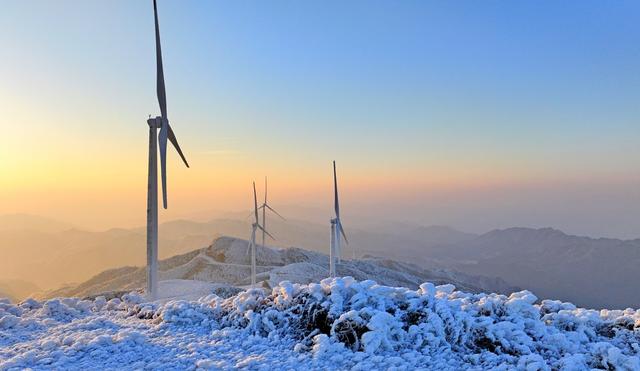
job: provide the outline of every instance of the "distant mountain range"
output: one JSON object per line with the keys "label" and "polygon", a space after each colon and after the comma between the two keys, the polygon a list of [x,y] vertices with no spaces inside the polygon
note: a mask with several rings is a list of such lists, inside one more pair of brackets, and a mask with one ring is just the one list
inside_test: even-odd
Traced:
{"label": "distant mountain range", "polygon": [[453,244],[446,244],[429,249],[429,259],[436,259],[444,266],[472,274],[488,274],[502,278],[511,284],[527,288],[542,297],[557,298],[573,302],[581,306],[600,308],[615,308],[640,307],[640,240],[623,240],[603,238],[595,239],[587,237],[572,236],[551,228],[534,229],[526,228],[511,228],[502,230],[495,230],[470,240]]}
{"label": "distant mountain range", "polygon": [[[248,286],[250,282],[250,254],[248,254],[248,241],[230,237],[219,237],[210,246],[166,259],[160,262],[160,280],[196,280],[236,286]],[[359,280],[372,279],[383,285],[408,287],[415,289],[422,283],[428,281],[437,284],[451,283],[463,290],[471,292],[479,292],[486,291],[508,293],[518,289],[499,279],[468,275],[463,273],[440,269],[425,269],[416,265],[382,258],[365,258],[353,260],[344,260],[337,266],[337,274],[341,276],[351,276]],[[293,247],[280,249],[258,246],[256,256],[258,272],[257,277],[258,285],[270,289],[284,280],[296,283],[318,282],[328,276],[328,257],[320,253]],[[146,267],[122,267],[105,271],[78,285],[73,285],[41,294],[45,298],[77,296],[78,297],[91,297],[106,293],[108,297],[114,293],[139,289],[145,287]]]}
{"label": "distant mountain range", "polygon": [[[122,229],[113,229],[97,232],[80,230],[64,223],[35,216],[31,219],[28,215],[4,216],[5,225],[0,230],[0,254],[9,258],[0,260],[0,279],[17,279],[28,280],[45,289],[51,289],[67,283],[81,282],[106,269],[123,266],[144,265],[146,257],[146,228]],[[445,227],[429,227],[409,226],[405,236],[376,231],[376,226],[370,230],[348,229],[350,244],[344,247],[347,257],[369,255],[380,256],[409,261],[418,254],[423,255],[425,248],[447,242],[456,242],[468,238],[468,234]],[[179,220],[162,223],[159,229],[159,248],[160,258],[166,258],[210,245],[215,238],[222,235],[247,239],[251,228],[248,220],[226,219],[216,219],[206,222]],[[297,220],[280,221],[275,218],[269,221],[269,229],[279,240],[266,242],[280,246],[302,246],[313,251],[326,252],[328,245],[328,226]],[[391,249],[391,245],[402,248]]]}
{"label": "distant mountain range", "polygon": [[[599,308],[640,307],[640,240],[625,240],[572,236],[553,229],[512,228],[492,231],[481,235],[466,233],[444,226],[422,226],[405,223],[368,223],[346,229],[351,244],[345,246],[344,256],[348,258],[378,257],[415,264],[426,270],[447,270],[502,279],[511,285],[529,289],[542,298],[555,298],[573,302],[581,306]],[[99,232],[82,231],[67,224],[36,217],[31,223],[28,215],[0,217],[5,224],[0,228],[0,256],[9,258],[0,259],[0,280],[13,279],[29,281],[46,290],[85,281],[102,271],[125,266],[142,266],[145,262],[145,228],[115,229]],[[210,245],[215,238],[223,235],[246,239],[250,232],[249,220],[215,219],[207,222],[180,220],[163,223],[160,228],[160,258],[166,258],[187,253]],[[278,240],[266,242],[278,246],[296,246],[322,253],[326,252],[328,244],[328,226],[300,220],[282,221],[272,217],[268,227]]]}
{"label": "distant mountain range", "polygon": [[26,297],[41,291],[39,287],[30,282],[22,280],[0,280],[0,297],[4,297],[8,298],[13,301],[19,300]]}
{"label": "distant mountain range", "polygon": [[0,231],[23,230],[27,230],[41,232],[59,232],[74,228],[72,224],[67,223],[48,218],[35,215],[23,214],[17,213],[19,214],[12,214],[0,215]]}

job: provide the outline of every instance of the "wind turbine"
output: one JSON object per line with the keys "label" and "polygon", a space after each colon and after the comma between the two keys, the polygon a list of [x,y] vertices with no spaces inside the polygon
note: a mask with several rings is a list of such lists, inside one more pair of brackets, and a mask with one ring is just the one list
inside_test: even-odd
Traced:
{"label": "wind turbine", "polygon": [[[262,225],[266,230],[266,210],[268,209],[272,212],[278,216],[283,220],[287,220],[271,207],[268,205],[267,200],[267,178],[265,175],[265,186],[264,203],[257,209],[262,209],[262,219],[263,223]],[[262,236],[262,245],[265,246],[265,233],[266,233],[263,229]]]}
{"label": "wind turbine", "polygon": [[341,242],[343,237],[345,241],[348,245],[348,240],[341,222],[340,217],[338,193],[336,169],[335,161],[333,161],[334,189],[334,204],[335,218],[330,220],[331,225],[330,248],[330,276],[335,278],[336,272],[336,258],[340,263],[341,251]]}
{"label": "wind turbine", "polygon": [[[166,105],[166,93],[165,89],[157,9],[156,0],[153,1],[154,11],[156,50],[157,73],[157,94],[161,115],[147,120],[149,127],[149,153],[148,176],[147,223],[147,294],[150,300],[156,300],[158,292],[158,204],[157,169],[157,155],[159,142],[163,199],[163,208],[167,208],[166,161],[167,141],[170,141],[175,148],[187,167],[190,167],[178,143],[175,135],[169,124]],[[159,136],[156,130],[160,129]]]}
{"label": "wind turbine", "polygon": [[256,281],[256,230],[258,229],[262,230],[263,234],[267,235],[274,240],[276,239],[264,229],[265,228],[259,224],[257,198],[255,183],[253,181],[254,207],[254,214],[255,218],[252,227],[251,242],[250,240],[249,248],[251,251],[251,283],[252,287],[255,287]]}

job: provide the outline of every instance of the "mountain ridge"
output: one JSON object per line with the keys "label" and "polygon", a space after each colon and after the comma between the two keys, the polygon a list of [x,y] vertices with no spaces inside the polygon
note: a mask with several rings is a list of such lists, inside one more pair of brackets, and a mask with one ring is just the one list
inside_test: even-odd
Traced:
{"label": "mountain ridge", "polygon": [[462,243],[442,245],[432,249],[430,257],[445,266],[473,274],[491,274],[501,277],[511,284],[532,290],[542,297],[555,297],[588,307],[614,307],[621,308],[640,306],[640,288],[636,284],[640,279],[640,273],[637,268],[640,264],[640,239],[626,240],[606,238],[594,238],[570,235],[553,228],[531,228],[516,227],[490,231],[472,240]]}
{"label": "mountain ridge", "polygon": [[[490,277],[500,277],[513,286],[530,288],[542,297],[566,300],[587,307],[616,307],[640,306],[640,292],[632,283],[640,280],[636,266],[640,266],[640,239],[595,238],[584,236],[575,236],[550,227],[540,228],[516,227],[497,229],[478,235],[458,231],[446,226],[417,226],[410,223],[389,222],[363,225],[358,228],[349,228],[350,245],[345,245],[344,256],[348,258],[374,256],[417,264],[426,269],[445,269]],[[44,289],[54,289],[66,282],[85,282],[98,272],[123,266],[139,266],[145,264],[145,228],[126,229],[116,228],[101,232],[85,231],[76,228],[60,232],[0,231],[0,254],[13,258],[0,260],[0,279],[22,279],[31,281]],[[160,258],[163,259],[207,246],[218,236],[225,235],[246,239],[250,228],[249,220],[214,219],[196,222],[185,219],[165,222],[160,227]],[[326,252],[328,244],[327,226],[294,219],[284,222],[274,218],[268,223],[280,246],[303,246],[311,251]]]}
{"label": "mountain ridge", "polygon": [[[224,236],[216,239],[211,245],[160,261],[159,274],[161,280],[195,280],[237,286],[247,286],[250,282],[250,258],[247,253],[248,241],[231,237]],[[351,276],[359,280],[372,279],[387,285],[417,288],[424,279],[443,284],[453,283],[457,286],[473,292],[488,290],[507,293],[518,289],[496,278],[470,276],[463,273],[444,270],[431,270],[407,263],[381,258],[367,258],[355,260],[344,260],[337,267],[338,275]],[[328,257],[324,254],[295,247],[277,248],[258,246],[256,255],[257,263],[257,279],[260,285],[269,288],[274,287],[282,281],[288,281],[306,284],[320,281],[328,276]],[[146,277],[145,267],[126,266],[104,271],[76,286],[70,286],[47,292],[41,296],[45,298],[74,296],[87,297],[95,296],[105,292],[119,292],[144,288]]]}

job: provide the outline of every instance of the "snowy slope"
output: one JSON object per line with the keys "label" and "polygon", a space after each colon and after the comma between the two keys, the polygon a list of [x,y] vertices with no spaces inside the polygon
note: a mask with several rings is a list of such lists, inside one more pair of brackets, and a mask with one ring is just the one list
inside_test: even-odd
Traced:
{"label": "snowy slope", "polygon": [[[211,245],[206,248],[175,256],[160,262],[160,280],[176,279],[195,280],[241,286],[250,284],[250,256],[247,252],[248,244],[246,240],[229,237],[219,237]],[[483,291],[510,293],[516,289],[499,280],[478,276],[472,276],[448,270],[426,269],[407,263],[372,257],[354,260],[345,260],[337,267],[338,275],[351,276],[359,280],[374,279],[385,285],[415,288],[423,282],[452,283],[463,289],[476,292]],[[328,276],[328,257],[323,254],[298,248],[275,248],[259,246],[257,252],[258,280],[263,282],[263,286],[269,288],[284,280],[300,283],[318,282]],[[45,298],[77,296],[81,297],[92,296],[113,291],[129,291],[144,287],[146,276],[145,267],[124,267],[103,272],[81,284],[50,292],[43,296]]]}
{"label": "snowy slope", "polygon": [[302,285],[283,282],[271,290],[253,289],[225,298],[212,294],[196,301],[174,300],[163,303],[145,303],[139,295],[127,294],[121,299],[104,300],[55,299],[44,302],[29,300],[17,305],[0,302],[0,370],[19,369],[228,369],[232,368],[321,370],[328,369],[372,370],[377,369],[414,369],[449,370],[472,369],[573,370],[595,369],[640,370],[640,310],[612,311],[596,311],[577,308],[572,304],[546,300],[536,305],[536,297],[526,290],[508,296],[493,294],[474,294],[458,291],[451,285],[422,284],[417,290],[376,285],[373,281],[357,281],[346,277]]}

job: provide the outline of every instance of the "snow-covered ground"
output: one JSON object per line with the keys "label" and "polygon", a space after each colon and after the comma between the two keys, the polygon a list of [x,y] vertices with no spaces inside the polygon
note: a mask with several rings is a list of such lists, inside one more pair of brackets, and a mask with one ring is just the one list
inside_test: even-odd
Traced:
{"label": "snow-covered ground", "polygon": [[233,286],[202,281],[192,280],[174,279],[159,282],[157,303],[165,303],[169,301],[184,300],[197,300],[212,293],[216,293],[223,297],[227,297],[237,293],[241,290]]}
{"label": "snow-covered ground", "polygon": [[[640,310],[596,311],[577,308],[572,304],[545,300],[538,304],[534,295],[525,290],[508,296],[493,294],[473,294],[457,291],[450,285],[435,286],[426,282],[417,290],[376,285],[373,281],[357,281],[346,277],[302,285],[283,282],[268,293],[260,289],[251,289],[226,298],[212,294],[195,300],[170,300],[148,303],[134,293],[108,301],[100,297],[94,300],[56,299],[40,302],[29,300],[19,304],[0,303],[0,369],[225,369],[236,368],[259,369],[351,369],[358,370],[389,369],[479,369],[568,370],[598,369],[640,370]],[[215,289],[198,283],[190,284],[188,296]],[[173,281],[165,286],[178,294],[183,282]]]}

